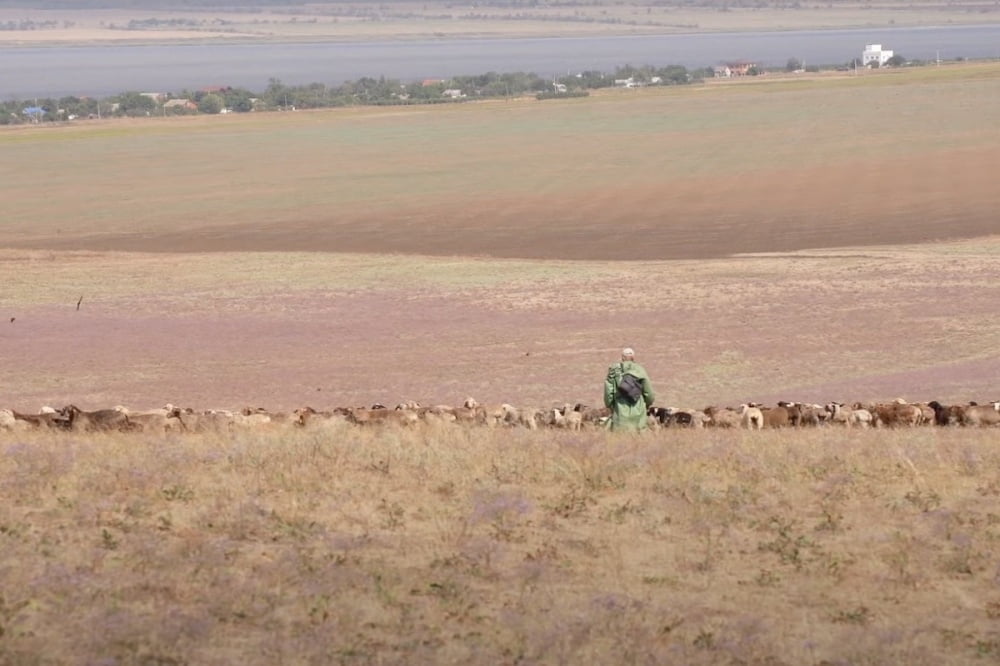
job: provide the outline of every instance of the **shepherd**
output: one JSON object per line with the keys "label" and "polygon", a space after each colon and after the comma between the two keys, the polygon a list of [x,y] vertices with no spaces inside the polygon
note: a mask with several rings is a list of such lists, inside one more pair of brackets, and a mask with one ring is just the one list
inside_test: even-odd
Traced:
{"label": "shepherd", "polygon": [[641,365],[635,362],[635,352],[630,346],[622,350],[621,361],[609,367],[604,386],[604,403],[612,412],[609,422],[612,431],[621,432],[638,432],[647,428],[647,410],[654,403],[655,396],[651,382],[647,372]]}

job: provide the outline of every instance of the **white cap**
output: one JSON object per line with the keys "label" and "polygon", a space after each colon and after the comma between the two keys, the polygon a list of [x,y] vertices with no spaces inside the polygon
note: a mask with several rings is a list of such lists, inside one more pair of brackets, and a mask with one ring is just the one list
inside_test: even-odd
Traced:
{"label": "white cap", "polygon": [[622,350],[622,356],[634,356],[635,354],[634,350],[630,347],[627,347]]}

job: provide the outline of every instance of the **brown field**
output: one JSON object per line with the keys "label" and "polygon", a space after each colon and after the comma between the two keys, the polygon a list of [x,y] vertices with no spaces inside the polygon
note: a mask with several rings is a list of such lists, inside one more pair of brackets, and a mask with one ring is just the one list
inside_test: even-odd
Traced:
{"label": "brown field", "polygon": [[1000,129],[992,114],[1000,87],[1000,63],[802,79],[774,78],[755,83],[612,91],[588,99],[543,102],[527,99],[438,107],[379,108],[102,122],[0,131],[0,147],[10,172],[2,185],[10,247],[155,251],[319,251],[510,257],[541,259],[689,259],[823,247],[908,244],[996,233],[1000,198],[993,167],[1000,162]]}
{"label": "brown field", "polygon": [[[540,37],[651,34],[717,31],[784,30],[827,28],[929,26],[948,24],[986,24],[998,22],[1000,7],[991,0],[972,0],[960,3],[925,0],[906,2],[888,0],[879,2],[826,2],[802,3],[762,2],[740,7],[728,2],[680,3],[604,2],[564,4],[558,3],[490,7],[446,2],[358,3],[319,3],[290,8],[141,10],[131,9],[0,9],[0,22],[55,21],[57,25],[44,29],[0,30],[0,45],[81,44],[139,42],[173,43],[196,41],[340,41],[400,39]],[[165,26],[146,29],[122,29],[132,21],[144,21],[153,18],[163,21]],[[166,24],[172,19],[193,22],[182,26]]]}
{"label": "brown field", "polygon": [[93,123],[0,131],[7,252],[0,255],[5,373],[0,402],[26,410],[75,399],[82,406],[157,405],[298,407],[415,400],[594,401],[605,366],[625,342],[636,346],[671,404],[754,399],[997,399],[998,270],[1000,130],[989,112],[1000,90],[1000,66],[970,65],[856,77],[619,93],[568,102],[511,101],[440,108],[382,109]]}
{"label": "brown field", "polygon": [[[791,80],[605,95],[568,102],[515,101],[428,109],[382,109],[94,123],[0,131],[2,238],[0,242],[0,406],[30,412],[52,405],[316,408],[416,399],[423,402],[597,403],[606,366],[626,343],[636,347],[664,405],[692,406],[753,400],[1000,400],[1000,247],[996,65],[969,65],[850,78]],[[349,664],[514,663],[944,664],[991,663],[1000,655],[996,496],[1000,493],[998,430],[929,427],[902,430],[662,431],[639,437],[426,426],[409,430],[264,430],[224,436],[0,433],[0,664]]]}
{"label": "brown field", "polygon": [[625,343],[636,346],[665,404],[700,407],[713,402],[808,400],[936,399],[954,401],[999,399],[997,346],[1000,342],[1000,236],[966,243],[929,245],[897,250],[867,249],[655,263],[562,262],[270,253],[156,255],[9,251],[0,255],[6,292],[0,317],[5,369],[0,404],[26,411],[74,402],[85,408],[174,404],[196,407],[324,408],[414,399],[427,403],[458,403],[470,395],[486,401],[546,405],[562,401],[597,403],[605,369]]}

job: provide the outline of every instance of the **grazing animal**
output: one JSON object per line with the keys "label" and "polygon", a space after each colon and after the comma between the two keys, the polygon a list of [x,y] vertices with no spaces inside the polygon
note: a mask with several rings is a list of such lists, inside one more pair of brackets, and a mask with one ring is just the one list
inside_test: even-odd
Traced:
{"label": "grazing animal", "polygon": [[131,424],[127,414],[115,409],[105,409],[93,411],[84,411],[72,404],[62,408],[61,413],[68,422],[71,430],[78,432],[87,432],[110,431],[114,430],[123,431],[134,429]]}
{"label": "grazing animal", "polygon": [[743,404],[741,407],[741,426],[751,430],[761,430],[764,426],[764,416],[761,409],[755,406],[748,404]]}
{"label": "grazing animal", "polygon": [[233,428],[234,414],[227,410],[210,410],[196,413],[192,408],[178,409],[178,417],[181,421],[184,430],[188,432],[228,432]]}
{"label": "grazing animal", "polygon": [[828,420],[830,423],[842,425],[849,427],[857,426],[866,427],[873,425],[873,418],[872,414],[869,410],[858,407],[853,408],[847,407],[844,403],[830,402],[825,408],[829,415]]}
{"label": "grazing animal", "polygon": [[581,413],[583,422],[585,424],[599,426],[604,425],[611,415],[611,408],[603,407],[590,407],[582,403],[577,403],[572,410]]}
{"label": "grazing animal", "polygon": [[24,414],[14,410],[10,410],[15,420],[36,429],[69,429],[69,422],[62,412],[44,412],[37,414]]}
{"label": "grazing animal", "polygon": [[414,412],[407,410],[363,409],[349,409],[347,415],[347,421],[359,425],[388,425],[409,426],[418,423],[419,419],[418,415]]}
{"label": "grazing animal", "polygon": [[764,427],[769,428],[779,428],[791,425],[791,421],[789,409],[784,406],[779,406],[772,408],[760,408],[763,418]]}
{"label": "grazing animal", "polygon": [[944,405],[935,400],[928,403],[934,415],[934,423],[938,426],[954,426],[961,425],[964,409],[961,405]]}
{"label": "grazing animal", "polygon": [[898,399],[891,403],[881,403],[873,405],[869,410],[873,417],[873,423],[876,427],[887,426],[885,427],[912,426],[919,425],[923,419],[923,413],[918,406],[902,402]]}
{"label": "grazing animal", "polygon": [[552,408],[552,425],[556,427],[574,431],[578,431],[582,428],[583,422],[583,416],[580,412],[574,411],[568,404],[560,408]]}
{"label": "grazing animal", "polygon": [[22,431],[37,427],[24,420],[16,418],[13,411],[8,409],[0,409],[0,430],[17,431]]}
{"label": "grazing animal", "polygon": [[796,404],[794,410],[794,425],[805,427],[817,427],[824,424],[830,416],[823,406],[814,404]]}
{"label": "grazing animal", "polygon": [[664,427],[672,427],[677,426],[695,428],[702,428],[710,421],[710,417],[704,412],[700,410],[690,409],[682,409],[670,407],[654,407],[647,410],[647,416],[656,423]]}
{"label": "grazing animal", "polygon": [[978,427],[985,426],[995,426],[1000,425],[1000,413],[992,406],[987,406],[971,405],[964,408],[962,416],[962,424],[966,426]]}
{"label": "grazing animal", "polygon": [[294,426],[303,427],[324,426],[333,423],[342,423],[346,422],[345,415],[333,412],[320,412],[306,405],[306,407],[298,408],[293,411],[291,422]]}
{"label": "grazing animal", "polygon": [[529,407],[519,408],[513,406],[507,403],[503,403],[496,409],[490,412],[490,423],[509,426],[522,426],[530,430],[536,430],[538,427],[543,415],[541,410]]}
{"label": "grazing animal", "polygon": [[709,419],[707,425],[723,428],[738,428],[741,424],[741,413],[735,409],[729,408],[721,408],[713,406],[708,406],[703,410]]}

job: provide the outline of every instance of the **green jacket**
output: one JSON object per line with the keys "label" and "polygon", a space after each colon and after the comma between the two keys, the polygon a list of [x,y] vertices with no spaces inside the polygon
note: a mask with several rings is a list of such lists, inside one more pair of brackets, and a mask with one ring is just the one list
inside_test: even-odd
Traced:
{"label": "green jacket", "polygon": [[[655,396],[649,376],[644,368],[633,361],[624,361],[610,366],[604,385],[604,404],[613,411],[609,423],[612,431],[638,431],[647,428],[647,408],[653,404]],[[642,388],[642,395],[636,403],[631,405],[622,397],[618,395],[617,388],[623,374],[630,374],[641,380]]]}

